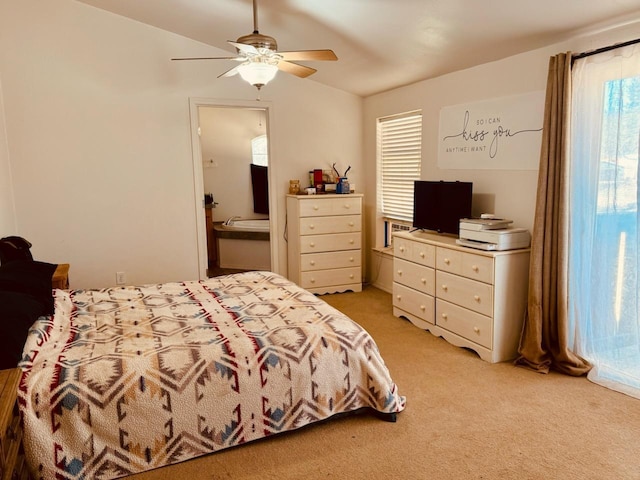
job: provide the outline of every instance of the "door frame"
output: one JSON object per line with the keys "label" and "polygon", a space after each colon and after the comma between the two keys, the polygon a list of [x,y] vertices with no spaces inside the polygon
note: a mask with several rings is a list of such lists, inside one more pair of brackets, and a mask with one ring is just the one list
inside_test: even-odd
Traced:
{"label": "door frame", "polygon": [[206,98],[190,98],[189,103],[192,149],[193,172],[194,182],[194,199],[196,218],[196,232],[199,279],[207,279],[208,258],[204,201],[204,181],[203,164],[199,130],[199,107],[263,110],[265,112],[266,132],[268,143],[269,169],[268,167],[270,242],[270,253],[271,271],[279,274],[279,251],[278,236],[273,233],[278,232],[276,188],[274,188],[275,170],[276,165],[272,140],[273,126],[273,107],[270,101],[261,101],[225,100]]}

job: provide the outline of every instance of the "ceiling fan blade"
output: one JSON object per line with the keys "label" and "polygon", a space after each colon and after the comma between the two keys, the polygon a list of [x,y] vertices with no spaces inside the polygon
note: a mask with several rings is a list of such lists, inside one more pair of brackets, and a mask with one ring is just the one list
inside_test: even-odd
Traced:
{"label": "ceiling fan blade", "polygon": [[309,67],[286,61],[280,60],[277,65],[278,69],[283,71],[297,76],[301,78],[305,78],[311,75],[317,71],[316,69]]}
{"label": "ceiling fan blade", "polygon": [[238,69],[240,65],[238,65],[226,71],[219,75],[218,76],[217,78],[226,77],[228,77],[236,75],[239,71]]}
{"label": "ceiling fan blade", "polygon": [[173,61],[188,60],[220,60],[218,59],[227,60],[237,60],[244,61],[245,59],[241,57],[189,57],[185,58],[174,58],[170,59]]}
{"label": "ceiling fan blade", "polygon": [[242,43],[240,43],[232,41],[227,42],[236,48],[240,51],[246,54],[258,55],[259,53],[257,49],[254,46]]}
{"label": "ceiling fan blade", "polygon": [[287,61],[334,61],[338,59],[334,52],[328,49],[323,50],[312,50],[294,51],[278,52],[278,55],[282,56],[283,59]]}

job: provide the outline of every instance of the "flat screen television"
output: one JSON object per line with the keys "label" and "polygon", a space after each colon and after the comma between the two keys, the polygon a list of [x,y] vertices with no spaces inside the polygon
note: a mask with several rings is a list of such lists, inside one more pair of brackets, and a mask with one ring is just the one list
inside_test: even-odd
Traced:
{"label": "flat screen television", "polygon": [[470,218],[472,211],[472,182],[448,181],[435,181],[417,180],[414,185],[414,198],[413,227],[419,229],[432,230],[440,233],[459,234],[459,220],[463,218]]}

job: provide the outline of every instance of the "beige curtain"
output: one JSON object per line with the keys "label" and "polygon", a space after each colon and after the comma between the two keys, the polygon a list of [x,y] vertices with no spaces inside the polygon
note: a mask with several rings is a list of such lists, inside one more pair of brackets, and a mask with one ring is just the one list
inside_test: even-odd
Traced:
{"label": "beige curtain", "polygon": [[588,372],[590,364],[568,349],[569,336],[567,288],[567,208],[567,175],[569,158],[571,87],[571,55],[569,51],[550,58],[547,85],[542,141],[530,264],[528,305],[516,364],[529,367],[544,374],[553,369],[572,375],[582,375]]}

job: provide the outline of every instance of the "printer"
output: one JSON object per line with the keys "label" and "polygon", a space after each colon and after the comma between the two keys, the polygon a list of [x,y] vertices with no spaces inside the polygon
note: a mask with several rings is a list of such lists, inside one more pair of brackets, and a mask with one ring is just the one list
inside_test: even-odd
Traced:
{"label": "printer", "polygon": [[516,249],[529,247],[531,239],[529,232],[523,228],[516,228],[510,227],[513,221],[483,214],[482,218],[461,219],[459,226],[459,238],[456,243],[463,246],[484,250],[493,251],[499,251]]}

